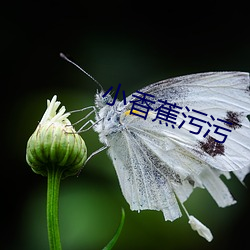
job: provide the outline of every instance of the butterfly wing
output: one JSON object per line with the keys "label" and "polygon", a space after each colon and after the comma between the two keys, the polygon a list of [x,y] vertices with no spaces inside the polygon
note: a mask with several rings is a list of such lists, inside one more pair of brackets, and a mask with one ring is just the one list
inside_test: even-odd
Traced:
{"label": "butterfly wing", "polygon": [[[177,115],[176,126],[180,125],[184,120],[184,124],[180,129],[153,122],[156,112],[150,112],[146,120],[134,115],[128,115],[133,103],[129,103],[120,118],[120,123],[126,128],[118,133],[113,133],[107,136],[110,147],[109,153],[116,169],[122,191],[132,210],[140,210],[147,209],[162,210],[166,220],[173,220],[179,217],[181,213],[176,198],[183,202],[187,199],[195,186],[206,188],[220,207],[224,207],[235,202],[226,186],[220,178],[222,173],[229,177],[224,171],[233,171],[241,181],[249,171],[250,165],[248,157],[250,153],[250,124],[246,116],[250,113],[249,79],[247,73],[233,72],[212,73],[198,74],[175,78],[159,82],[148,86],[140,90],[140,92],[154,95],[157,99],[164,100],[182,107],[189,107],[189,111],[185,110],[183,112],[187,117],[197,115],[194,110],[207,114],[206,118],[211,116],[232,122],[231,127],[223,126],[231,131],[224,143],[215,143],[213,138],[220,140],[221,134],[213,134],[213,137],[204,138],[202,133],[198,134],[189,133],[197,127],[188,123],[181,113]],[[132,94],[127,100],[133,101],[135,99]],[[220,124],[217,120],[212,120],[211,123]],[[157,109],[156,103],[152,108]]]}
{"label": "butterfly wing", "polygon": [[[110,156],[113,161],[123,194],[130,206],[131,210],[136,210],[138,211],[147,209],[163,211],[166,219],[172,221],[180,216],[181,214],[179,207],[170,183],[170,179],[172,178],[178,181],[179,177],[167,167],[161,166],[162,164],[157,158],[153,152],[148,150],[146,145],[137,134],[139,132],[126,129],[122,133],[110,135],[109,142],[110,146],[108,150]],[[160,174],[160,167],[167,175]]]}
{"label": "butterfly wing", "polygon": [[[213,72],[209,73],[196,74],[169,79],[152,84],[140,90],[140,92],[154,95],[156,103],[151,106],[157,110],[157,100],[166,100],[170,103],[183,107],[182,111],[180,112],[176,121],[176,128],[183,122],[185,123],[181,128],[170,131],[169,129],[164,131],[170,136],[173,135],[174,140],[178,141],[181,146],[185,147],[198,157],[213,167],[225,171],[229,171],[240,170],[244,168],[249,168],[250,138],[250,124],[247,117],[250,113],[250,92],[249,77],[248,73],[236,72]],[[201,126],[206,125],[207,129],[198,134],[195,134],[195,137],[191,136],[190,131],[197,132],[197,127],[193,123]],[[184,130],[193,139],[187,141],[185,135],[179,136],[180,130]],[[223,134],[227,134],[227,140],[223,143],[217,143],[209,137],[216,138],[219,142],[223,140]],[[205,122],[196,121],[190,122],[190,117],[195,117]],[[233,123],[232,126],[217,120],[218,119]],[[135,99],[132,94],[127,100],[133,101]],[[210,132],[205,138],[203,137],[209,128]],[[220,127],[217,133],[214,133],[216,126]],[[194,111],[199,111],[207,115],[202,115]],[[126,107],[130,109],[132,105],[130,104]],[[211,127],[207,126],[209,122]],[[185,108],[188,107],[189,111]]]}
{"label": "butterfly wing", "polygon": [[121,121],[126,122],[126,128],[120,133],[114,133],[108,138],[110,146],[108,151],[115,167],[123,194],[129,204],[132,210],[143,210],[147,209],[154,210],[161,210],[166,220],[172,221],[181,216],[181,214],[176,197],[182,202],[186,200],[192,192],[195,187],[206,188],[215,200],[219,206],[224,207],[235,202],[232,197],[226,186],[219,177],[220,173],[216,170],[211,168],[207,163],[193,157],[191,153],[184,148],[179,146],[164,133],[160,125],[156,124],[152,127],[151,122],[147,121],[141,122],[141,118],[134,116],[126,115],[125,117],[121,117]]}

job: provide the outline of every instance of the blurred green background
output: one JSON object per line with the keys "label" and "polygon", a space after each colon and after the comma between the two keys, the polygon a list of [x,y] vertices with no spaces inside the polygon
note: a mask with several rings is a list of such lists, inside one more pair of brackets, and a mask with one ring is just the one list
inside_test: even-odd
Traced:
{"label": "blurred green background", "polygon": [[[46,178],[34,174],[25,161],[26,144],[29,137],[34,131],[46,108],[46,100],[56,94],[68,111],[92,105],[97,87],[93,81],[59,57],[59,53],[63,52],[96,78],[107,89],[120,83],[128,95],[142,87],[151,83],[171,77],[200,72],[226,70],[250,71],[249,21],[247,8],[239,4],[221,6],[212,2],[208,5],[196,6],[187,5],[151,2],[136,3],[131,1],[109,2],[62,2],[56,1],[28,2],[21,1],[1,4],[1,29],[2,135],[2,192],[3,200],[2,205],[1,249],[47,250],[48,246],[46,226]],[[122,196],[114,168],[106,153],[102,152],[90,160],[79,177],[70,177],[62,181],[60,193],[60,225],[63,250],[102,249],[113,235],[119,223],[121,215],[121,206],[125,209],[126,215],[125,224],[121,235],[114,249],[225,249],[233,245],[241,249],[248,249],[249,225],[249,189],[240,184],[234,177],[226,182],[237,201],[236,205],[223,209],[218,207],[205,190],[196,190],[186,203],[187,210],[210,228],[215,238],[209,243],[192,231],[185,216],[173,222],[165,222],[161,212],[153,211],[132,212]],[[102,146],[93,130],[82,134],[87,146],[89,154]],[[84,114],[77,114],[70,117],[73,122]],[[250,187],[250,176],[245,179],[246,186]]]}

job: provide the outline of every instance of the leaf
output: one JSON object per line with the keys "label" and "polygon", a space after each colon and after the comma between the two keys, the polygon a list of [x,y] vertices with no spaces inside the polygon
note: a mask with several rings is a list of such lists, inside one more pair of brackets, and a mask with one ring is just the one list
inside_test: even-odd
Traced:
{"label": "leaf", "polygon": [[104,250],[111,250],[115,244],[119,237],[123,227],[125,219],[125,212],[123,208],[122,209],[122,215],[121,219],[120,224],[115,234],[108,244],[102,249]]}

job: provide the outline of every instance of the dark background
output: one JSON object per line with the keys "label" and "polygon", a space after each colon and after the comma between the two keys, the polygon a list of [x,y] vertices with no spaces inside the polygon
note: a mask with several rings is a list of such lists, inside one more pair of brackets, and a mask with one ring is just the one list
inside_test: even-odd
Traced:
{"label": "dark background", "polygon": [[[127,95],[150,83],[171,77],[199,72],[229,70],[249,71],[250,65],[249,20],[248,7],[236,2],[220,5],[215,1],[192,4],[161,2],[136,2],[132,1],[108,2],[65,2],[55,1],[35,3],[20,1],[1,5],[1,76],[2,96],[1,100],[2,114],[1,131],[3,136],[2,145],[2,209],[1,238],[2,249],[48,249],[45,208],[46,202],[46,178],[33,173],[25,161],[26,144],[29,137],[34,131],[46,108],[46,100],[57,94],[60,101],[70,110],[92,105],[97,86],[92,80],[59,57],[62,51],[102,83],[104,89],[121,84]],[[238,202],[233,206],[223,209],[218,207],[205,190],[196,190],[185,204],[189,212],[194,215],[210,228],[214,236],[214,241],[208,243],[191,230],[185,216],[173,222],[165,222],[161,212],[153,211],[132,212],[122,196],[114,168],[104,151],[89,161],[79,178],[71,177],[62,181],[60,196],[60,224],[63,250],[100,249],[110,240],[120,222],[121,206],[125,208],[126,216],[125,225],[120,238],[114,249],[225,249],[233,245],[241,249],[248,249],[247,242],[249,235],[249,189],[240,184],[235,177],[225,181]],[[89,154],[102,146],[94,132],[90,131],[82,135],[87,145]],[[79,114],[71,117],[73,122],[83,115]],[[245,180],[246,186],[250,186],[249,176]]]}

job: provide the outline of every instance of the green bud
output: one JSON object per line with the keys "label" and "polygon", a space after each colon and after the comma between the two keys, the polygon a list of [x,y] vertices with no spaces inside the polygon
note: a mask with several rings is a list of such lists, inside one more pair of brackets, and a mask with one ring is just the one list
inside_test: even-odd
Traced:
{"label": "green bud", "polygon": [[56,112],[61,102],[56,101],[57,96],[54,96],[51,101],[47,100],[47,109],[44,114],[41,121],[34,132],[29,139],[27,144],[26,159],[27,162],[35,173],[47,176],[49,168],[58,168],[59,171],[62,171],[62,177],[65,177],[77,174],[86,160],[87,156],[87,151],[85,143],[79,134],[77,134],[70,122],[67,118],[71,113],[65,113],[66,109],[63,105],[57,113]]}

